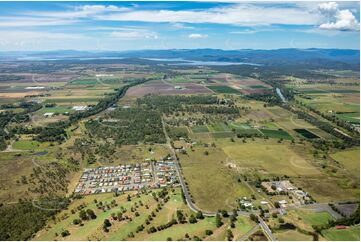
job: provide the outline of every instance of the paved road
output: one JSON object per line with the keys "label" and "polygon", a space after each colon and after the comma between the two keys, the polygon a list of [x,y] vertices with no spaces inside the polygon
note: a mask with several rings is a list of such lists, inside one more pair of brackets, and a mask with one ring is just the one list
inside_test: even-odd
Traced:
{"label": "paved road", "polygon": [[269,228],[267,224],[260,218],[259,219],[260,224],[259,222],[259,224],[261,227],[263,231],[269,240],[274,241],[276,241],[276,239],[273,235],[271,230]]}
{"label": "paved road", "polygon": [[[165,126],[164,120],[162,118],[162,127],[166,138],[167,144],[172,152],[172,155],[174,159],[177,172],[179,178],[180,184],[182,188],[186,203],[191,210],[195,212],[201,211],[202,212],[204,216],[211,217],[216,216],[217,213],[207,212],[208,211],[203,211],[196,206],[192,201],[190,194],[184,180],[179,163],[179,161],[176,155],[176,153],[171,144],[171,141],[168,134],[167,133]],[[276,240],[273,235],[267,224],[260,218],[259,218],[260,223],[259,224],[266,235],[270,240],[274,241]],[[249,217],[250,213],[248,212],[243,211],[239,211],[238,210],[237,215],[245,216]],[[229,213],[230,215],[233,213]]]}
{"label": "paved road", "polygon": [[192,201],[190,194],[184,180],[177,156],[175,151],[171,144],[171,141],[167,133],[165,126],[164,120],[162,120],[163,131],[165,135],[167,143],[167,144],[172,152],[172,154],[175,164],[180,183],[180,184],[182,188],[186,203],[191,210],[195,212],[201,211],[202,212],[204,216],[210,216],[208,217],[216,216],[216,213],[213,213],[205,211],[200,210]]}

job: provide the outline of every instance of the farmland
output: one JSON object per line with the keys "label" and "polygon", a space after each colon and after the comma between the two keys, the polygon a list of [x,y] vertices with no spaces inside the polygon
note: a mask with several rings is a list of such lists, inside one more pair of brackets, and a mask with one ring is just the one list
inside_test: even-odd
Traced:
{"label": "farmland", "polygon": [[[317,83],[313,79],[289,77],[272,70],[272,77],[260,67],[176,66],[133,58],[120,63],[111,60],[98,63],[78,64],[58,63],[53,71],[45,69],[38,63],[33,63],[42,73],[29,74],[28,66],[19,65],[11,78],[22,77],[21,81],[0,83],[1,118],[2,122],[0,164],[1,185],[0,200],[6,214],[15,214],[33,203],[19,204],[17,199],[26,197],[42,204],[44,196],[54,201],[61,197],[66,205],[53,213],[43,214],[36,228],[25,219],[15,231],[26,231],[21,239],[53,240],[246,240],[266,238],[261,226],[252,215],[258,216],[271,228],[273,236],[279,240],[293,239],[298,240],[353,238],[358,227],[353,224],[347,229],[322,228],[317,233],[316,228],[328,225],[329,221],[340,223],[324,209],[319,211],[312,205],[327,206],[330,202],[340,207],[350,205],[348,216],[354,213],[359,201],[359,155],[357,126],[359,119],[357,86],[353,81],[354,76],[347,72],[337,72],[335,79],[339,84],[332,85],[320,78]],[[137,167],[145,162],[152,164],[173,162],[179,180],[160,189],[133,189],[117,191],[118,183],[113,183],[96,195],[102,179],[109,179],[110,173],[86,182],[86,189],[78,185],[84,170],[124,166]],[[288,101],[283,103],[273,90],[280,87]],[[292,185],[289,191],[271,187],[284,182]],[[13,229],[3,222],[4,234]],[[264,188],[263,183],[270,184],[271,190]],[[235,211],[239,214],[235,218],[230,214]],[[208,215],[203,218],[196,210]],[[32,209],[28,217],[36,214]],[[18,222],[22,216],[14,216]],[[27,72],[21,73],[25,67]]]}

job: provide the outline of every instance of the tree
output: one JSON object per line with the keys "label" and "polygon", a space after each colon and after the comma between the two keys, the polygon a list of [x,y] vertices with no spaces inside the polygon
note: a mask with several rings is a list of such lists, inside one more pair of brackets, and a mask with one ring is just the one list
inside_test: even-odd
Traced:
{"label": "tree", "polygon": [[205,230],[205,234],[208,236],[209,236],[213,234],[213,231],[211,230]]}
{"label": "tree", "polygon": [[216,219],[216,225],[217,227],[221,227],[223,224],[222,220],[219,214],[217,212]]}
{"label": "tree", "polygon": [[106,227],[110,227],[111,225],[110,221],[107,219],[104,220],[104,224]]}
{"label": "tree", "polygon": [[96,219],[97,217],[94,212],[93,210],[89,209],[87,209],[86,212],[91,219]]}
{"label": "tree", "polygon": [[131,197],[128,193],[127,200],[127,201],[131,201]]}
{"label": "tree", "polygon": [[202,212],[200,211],[198,211],[196,215],[196,218],[199,219],[204,219],[204,216]]}
{"label": "tree", "polygon": [[229,229],[228,229],[226,233],[226,236],[228,241],[232,241],[234,236],[233,235],[232,231]]}
{"label": "tree", "polygon": [[65,230],[61,232],[61,236],[64,237],[71,235],[69,234],[71,233],[67,230]]}
{"label": "tree", "polygon": [[80,219],[84,220],[88,220],[88,217],[86,211],[82,209],[81,211],[80,209],[79,215]]}
{"label": "tree", "polygon": [[191,214],[189,219],[189,223],[194,224],[192,223],[197,223],[197,221],[196,216],[195,218],[193,214]]}

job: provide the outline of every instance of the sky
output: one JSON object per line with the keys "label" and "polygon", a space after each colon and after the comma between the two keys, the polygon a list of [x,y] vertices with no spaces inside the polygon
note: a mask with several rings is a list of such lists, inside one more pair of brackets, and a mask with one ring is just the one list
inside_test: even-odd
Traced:
{"label": "sky", "polygon": [[63,2],[0,2],[0,51],[19,51],[74,50],[111,50],[176,49],[212,48],[223,49],[267,49],[290,48],[327,48],[360,49],[360,3],[356,1],[352,2],[334,2],[330,1],[318,2],[309,1],[303,2],[284,1],[280,2],[249,2],[223,1],[217,2],[141,2],[137,1],[127,2],[106,1],[98,2],[93,1]]}

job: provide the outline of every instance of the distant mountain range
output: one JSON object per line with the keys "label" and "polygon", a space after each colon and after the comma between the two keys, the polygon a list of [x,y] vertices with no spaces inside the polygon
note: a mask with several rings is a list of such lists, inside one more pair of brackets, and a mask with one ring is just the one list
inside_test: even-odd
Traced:
{"label": "distant mountain range", "polygon": [[132,59],[137,58],[150,58],[163,59],[168,61],[175,60],[214,61],[212,62],[229,62],[233,63],[238,62],[254,63],[266,66],[289,66],[302,65],[311,68],[324,68],[347,69],[359,70],[360,62],[360,51],[347,49],[321,49],[313,48],[311,49],[287,49],[265,50],[250,50],[252,49],[236,50],[206,49],[179,49],[157,50],[121,51],[86,51],[64,50],[53,51],[31,52],[0,52],[0,60],[6,60],[10,61],[15,60],[67,60],[95,59],[100,58],[107,59],[128,58]]}

